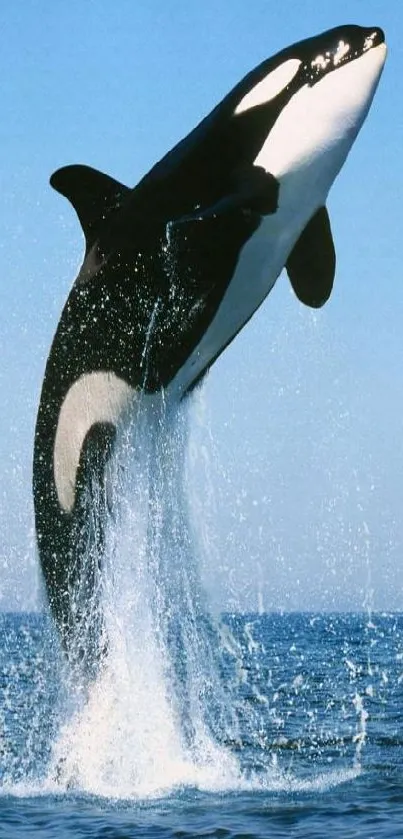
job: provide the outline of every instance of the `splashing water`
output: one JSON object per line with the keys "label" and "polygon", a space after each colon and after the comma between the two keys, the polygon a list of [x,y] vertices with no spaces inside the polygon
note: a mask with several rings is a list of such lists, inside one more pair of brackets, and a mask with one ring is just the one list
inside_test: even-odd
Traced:
{"label": "splashing water", "polygon": [[200,581],[197,549],[185,492],[189,402],[172,405],[161,395],[150,397],[143,394],[135,405],[133,421],[119,432],[115,454],[108,478],[113,491],[107,507],[106,544],[101,597],[108,651],[100,672],[83,700],[83,690],[76,686],[77,708],[62,729],[54,747],[51,771],[62,785],[76,786],[101,794],[124,796],[154,794],[181,784],[232,786],[239,773],[238,763],[222,742],[235,737],[236,722],[221,679],[218,636]]}
{"label": "splashing water", "polygon": [[[277,686],[268,662],[277,662],[275,640],[282,628],[274,628],[271,654],[256,639],[253,619],[234,634],[230,624],[216,625],[210,613],[208,600],[201,583],[202,552],[210,547],[205,523],[194,522],[192,512],[192,449],[187,442],[194,397],[178,406],[161,397],[144,396],[134,405],[133,419],[119,434],[108,481],[113,490],[106,506],[106,544],[101,597],[108,648],[97,678],[87,687],[78,681],[68,693],[69,708],[54,740],[45,786],[49,791],[71,789],[118,799],[156,797],[183,786],[213,791],[236,790],[303,790],[326,788],[360,775],[360,759],[365,740],[365,720],[354,689],[353,716],[357,719],[352,745],[355,757],[351,765],[340,735],[340,749],[345,758],[340,768],[324,771],[320,754],[338,741],[337,724],[331,737],[322,730],[324,721],[311,710],[314,694],[304,701],[310,674],[290,667],[287,706],[279,715],[276,710],[284,683]],[[319,762],[301,775],[292,768],[292,753],[309,749],[319,755]],[[300,712],[298,727],[294,707],[300,692],[309,725]],[[275,749],[284,751],[286,765],[279,763]],[[195,509],[199,519],[202,512],[199,504]]]}

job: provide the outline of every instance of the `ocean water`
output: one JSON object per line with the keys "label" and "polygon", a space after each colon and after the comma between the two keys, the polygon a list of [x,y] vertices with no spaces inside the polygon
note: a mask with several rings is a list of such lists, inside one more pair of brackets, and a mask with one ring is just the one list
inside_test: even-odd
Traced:
{"label": "ocean water", "polygon": [[166,676],[157,659],[152,673],[133,670],[130,650],[121,655],[118,668],[98,676],[97,684],[84,691],[72,685],[49,618],[42,614],[0,614],[0,836],[9,837],[260,837],[403,837],[403,615],[293,614],[224,615],[211,631],[220,651],[220,677],[225,694],[215,704],[208,692],[214,686],[203,659],[205,683],[198,681],[198,701],[187,696],[187,722],[181,718],[181,708],[174,707]]}
{"label": "ocean water", "polygon": [[[403,772],[401,716],[403,693],[403,615],[357,614],[214,614],[203,584],[203,562],[214,555],[213,511],[218,505],[209,467],[210,445],[191,438],[201,401],[194,397],[179,405],[162,395],[136,399],[129,422],[118,430],[115,455],[108,468],[106,493],[88,485],[89,512],[84,542],[90,567],[97,568],[96,539],[101,517],[105,536],[103,561],[91,600],[85,583],[70,592],[81,617],[76,642],[89,653],[84,668],[76,654],[68,665],[48,614],[0,614],[0,837],[151,837],[392,837],[403,835]],[[91,667],[91,643],[101,625],[105,655],[99,668]],[[100,607],[104,619],[90,623]],[[200,455],[207,472],[200,472]]]}

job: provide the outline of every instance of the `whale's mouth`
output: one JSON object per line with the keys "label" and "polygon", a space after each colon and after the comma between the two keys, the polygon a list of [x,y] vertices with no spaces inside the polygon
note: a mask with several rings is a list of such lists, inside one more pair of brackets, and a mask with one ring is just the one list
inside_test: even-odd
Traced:
{"label": "whale's mouth", "polygon": [[306,83],[311,87],[321,80],[324,76],[361,57],[371,50],[384,44],[386,49],[384,32],[381,28],[365,29],[358,27],[347,27],[344,31],[340,30],[334,40],[317,53],[312,59],[305,61],[301,67],[298,76],[303,76]]}

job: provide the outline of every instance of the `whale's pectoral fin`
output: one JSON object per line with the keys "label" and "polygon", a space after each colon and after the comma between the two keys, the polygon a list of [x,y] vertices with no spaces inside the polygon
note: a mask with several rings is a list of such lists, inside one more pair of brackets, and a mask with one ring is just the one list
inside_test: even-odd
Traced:
{"label": "whale's pectoral fin", "polygon": [[57,170],[51,177],[50,182],[53,188],[70,200],[77,214],[85,236],[88,250],[97,238],[99,228],[104,220],[116,209],[120,207],[125,196],[130,192],[129,188],[112,178],[90,167],[83,165],[70,165]]}
{"label": "whale's pectoral fin", "polygon": [[237,169],[233,174],[227,193],[213,205],[196,211],[189,216],[185,217],[179,221],[208,219],[212,217],[227,216],[240,211],[258,216],[275,213],[278,206],[279,184],[276,178],[262,167],[246,166]]}
{"label": "whale's pectoral fin", "polygon": [[328,299],[332,290],[335,272],[336,258],[329,218],[326,208],[322,207],[315,214],[304,229],[289,256],[286,265],[289,278],[294,291],[300,301],[309,306],[315,308],[321,307]]}
{"label": "whale's pectoral fin", "polygon": [[259,213],[263,215],[275,213],[278,207],[279,183],[276,178],[262,167],[253,165],[251,166],[242,167],[236,171],[234,178],[234,190],[229,199],[234,206],[244,209]]}
{"label": "whale's pectoral fin", "polygon": [[[255,211],[243,208],[228,198],[211,207],[180,218],[169,225],[171,248],[175,256],[177,273],[191,281],[193,285],[209,293],[227,284],[232,276],[241,249],[261,223],[261,215]],[[195,285],[195,277],[199,278]]]}

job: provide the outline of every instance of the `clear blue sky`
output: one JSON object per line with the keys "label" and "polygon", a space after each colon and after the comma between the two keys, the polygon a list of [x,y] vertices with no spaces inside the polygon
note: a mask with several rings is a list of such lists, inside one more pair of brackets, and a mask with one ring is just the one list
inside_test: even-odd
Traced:
{"label": "clear blue sky", "polygon": [[[132,185],[253,66],[287,44],[343,22],[384,26],[390,53],[373,109],[330,197],[329,206],[338,258],[337,279],[330,303],[316,315],[303,308],[292,295],[283,276],[259,313],[214,367],[204,391],[205,409],[214,443],[210,463],[217,510],[209,513],[216,537],[220,568],[213,552],[205,568],[206,583],[219,605],[236,602],[255,608],[259,586],[267,608],[361,607],[368,600],[377,608],[403,609],[403,280],[401,272],[403,169],[403,6],[399,0],[366,0],[270,3],[262,0],[205,0],[201,3],[107,0],[18,0],[1,6],[0,99],[1,118],[0,273],[1,408],[0,413],[0,608],[35,607],[38,601],[31,493],[31,454],[36,410],[46,357],[60,311],[81,259],[83,246],[79,225],[70,206],[47,185],[50,174],[59,166],[75,162],[88,163]],[[205,425],[195,434],[201,443],[209,436]]]}

